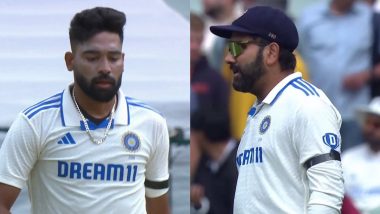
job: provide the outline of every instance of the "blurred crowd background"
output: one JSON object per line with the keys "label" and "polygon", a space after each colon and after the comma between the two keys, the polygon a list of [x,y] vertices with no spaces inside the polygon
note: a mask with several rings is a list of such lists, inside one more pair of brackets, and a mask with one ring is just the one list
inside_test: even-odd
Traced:
{"label": "blurred crowd background", "polygon": [[344,172],[346,193],[342,213],[380,213],[380,97],[380,7],[380,2],[367,0],[195,0],[191,0],[190,7],[190,70],[191,92],[191,213],[232,213],[234,193],[237,176],[235,161],[236,150],[244,129],[248,111],[255,101],[255,96],[234,91],[231,84],[233,76],[229,66],[223,61],[226,50],[226,40],[215,36],[209,30],[209,26],[228,24],[244,13],[248,8],[263,5],[274,7],[286,12],[295,22],[299,33],[300,41],[295,53],[297,60],[296,72],[301,72],[304,79],[312,83],[323,90],[342,115],[341,137],[342,161]]}

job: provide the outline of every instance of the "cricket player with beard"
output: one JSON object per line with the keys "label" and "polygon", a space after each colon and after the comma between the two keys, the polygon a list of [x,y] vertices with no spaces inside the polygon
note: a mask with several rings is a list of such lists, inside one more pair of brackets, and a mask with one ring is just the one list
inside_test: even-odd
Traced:
{"label": "cricket player with beard", "polygon": [[123,28],[126,22],[125,14],[112,8],[96,7],[76,14],[71,22],[69,33],[72,52],[66,52],[65,59],[67,70],[73,71],[74,83],[69,85],[65,90],[26,109],[16,118],[5,138],[0,153],[0,214],[8,213],[23,186],[27,182],[33,214],[51,213],[127,213],[140,214],[169,213],[168,192],[168,168],[169,138],[165,119],[150,107],[137,100],[125,96],[120,88],[124,66],[124,53],[122,52]]}
{"label": "cricket player with beard", "polygon": [[301,74],[294,71],[296,63],[295,57],[292,53],[298,45],[298,32],[292,20],[279,10],[264,6],[256,6],[248,10],[230,25],[216,26],[210,26],[211,32],[228,40],[229,51],[225,58],[234,74],[233,87],[239,91],[256,95],[257,100],[248,113],[247,123],[236,156],[236,162],[239,172],[234,202],[234,214],[269,213],[300,213],[331,214],[340,213],[344,191],[342,169],[340,158],[341,139],[339,131],[341,124],[341,115],[322,91],[302,78]]}

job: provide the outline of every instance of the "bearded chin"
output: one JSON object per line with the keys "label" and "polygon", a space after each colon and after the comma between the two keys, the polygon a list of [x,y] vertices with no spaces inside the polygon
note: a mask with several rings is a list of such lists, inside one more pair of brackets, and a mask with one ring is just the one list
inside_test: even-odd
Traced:
{"label": "bearded chin", "polygon": [[119,79],[116,83],[111,89],[107,90],[99,89],[94,86],[96,84],[91,84],[90,87],[90,89],[86,94],[95,100],[99,101],[100,102],[108,102],[112,100],[117,93],[120,87],[121,83],[121,79]]}
{"label": "bearded chin", "polygon": [[245,93],[250,92],[251,92],[255,82],[257,81],[257,78],[250,72],[246,73],[246,70],[252,67],[251,65],[248,66],[242,69],[236,64],[232,64],[231,67],[237,75],[241,75],[240,76],[238,79],[234,79],[232,86],[237,91]]}
{"label": "bearded chin", "polygon": [[80,75],[78,72],[74,72],[74,77],[76,82],[84,93],[88,96],[97,101],[102,102],[108,102],[112,100],[117,93],[121,85],[122,76],[120,76],[120,78],[114,82],[113,87],[107,90],[97,88],[94,81],[88,82],[87,81],[84,76]]}
{"label": "bearded chin", "polygon": [[243,92],[249,92],[256,95],[256,89],[258,80],[262,78],[262,77],[266,72],[263,62],[263,48],[261,48],[258,53],[256,60],[250,63],[240,67],[236,63],[231,65],[231,69],[233,69],[235,74],[240,75],[238,78],[234,78],[233,84],[233,88],[238,91]]}

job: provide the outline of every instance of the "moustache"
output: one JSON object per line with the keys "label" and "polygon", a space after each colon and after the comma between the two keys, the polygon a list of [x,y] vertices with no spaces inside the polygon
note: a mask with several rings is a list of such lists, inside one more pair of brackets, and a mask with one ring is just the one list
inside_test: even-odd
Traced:
{"label": "moustache", "polygon": [[234,73],[242,73],[239,71],[241,71],[240,67],[235,63],[231,64],[230,63],[230,68],[233,72]]}
{"label": "moustache", "polygon": [[116,80],[108,74],[102,74],[98,76],[94,78],[93,78],[92,82],[95,83],[104,82],[114,85],[116,84]]}

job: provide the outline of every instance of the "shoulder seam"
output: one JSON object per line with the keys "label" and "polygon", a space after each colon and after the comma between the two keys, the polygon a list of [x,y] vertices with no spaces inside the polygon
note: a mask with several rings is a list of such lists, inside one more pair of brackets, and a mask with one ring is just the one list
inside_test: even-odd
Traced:
{"label": "shoulder seam", "polygon": [[24,110],[22,113],[30,119],[35,115],[41,111],[44,110],[52,108],[57,108],[61,107],[61,97],[63,93],[59,93],[36,104]]}
{"label": "shoulder seam", "polygon": [[297,79],[297,80],[291,83],[292,87],[298,90],[303,92],[306,96],[315,96],[319,97],[319,93],[317,91],[314,86],[307,82],[301,79]]}
{"label": "shoulder seam", "polygon": [[127,104],[128,105],[139,107],[150,110],[160,115],[161,116],[163,116],[159,111],[152,107],[144,103],[139,100],[129,97],[125,97]]}
{"label": "shoulder seam", "polygon": [[61,93],[56,94],[52,96],[37,103],[31,106],[30,106],[23,111],[24,112],[26,112],[32,110],[32,109],[37,107],[41,105],[46,102],[53,100],[57,100],[55,99],[60,98],[60,95],[62,95],[62,91]]}

